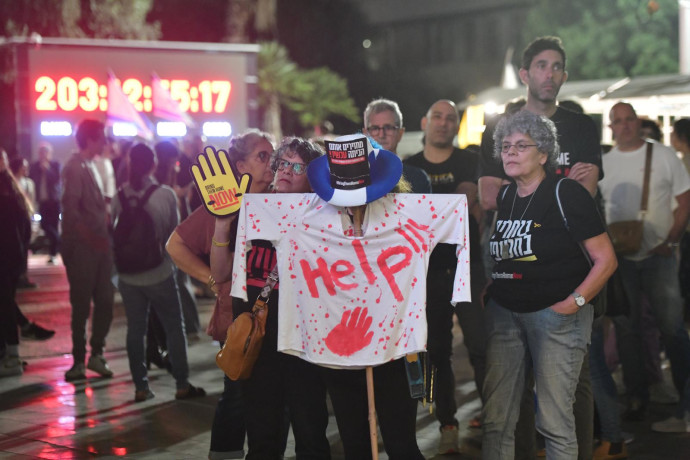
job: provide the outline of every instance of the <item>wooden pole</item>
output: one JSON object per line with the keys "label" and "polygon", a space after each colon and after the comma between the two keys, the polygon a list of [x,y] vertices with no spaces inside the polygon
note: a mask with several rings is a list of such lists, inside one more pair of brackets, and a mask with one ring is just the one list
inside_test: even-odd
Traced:
{"label": "wooden pole", "polygon": [[[372,456],[372,460],[378,460],[378,438],[376,417],[375,400],[373,378],[373,368],[369,365],[366,369],[366,376],[368,407],[368,416],[370,432],[370,436]],[[366,205],[353,207],[351,209],[353,217],[354,237],[363,237],[362,224]]]}
{"label": "wooden pole", "polygon": [[376,416],[373,377],[373,368],[369,365],[366,369],[367,395],[368,399],[368,414],[372,455],[372,460],[378,460],[378,440]]}

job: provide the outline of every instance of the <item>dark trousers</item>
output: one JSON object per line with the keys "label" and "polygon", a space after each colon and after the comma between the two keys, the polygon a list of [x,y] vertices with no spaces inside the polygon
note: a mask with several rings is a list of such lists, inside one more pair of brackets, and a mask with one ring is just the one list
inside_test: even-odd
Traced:
{"label": "dark trousers", "polygon": [[196,300],[194,295],[193,288],[189,275],[184,272],[180,269],[177,269],[176,273],[179,292],[185,326],[185,330],[187,334],[191,334],[198,333],[200,329],[200,322]]}
{"label": "dark trousers", "polygon": [[248,444],[247,460],[258,459],[282,459],[285,448],[288,428],[285,422],[285,412],[287,408],[295,439],[296,458],[300,460],[315,459],[330,460],[330,445],[326,436],[328,417],[326,402],[326,389],[320,373],[320,368],[296,357],[277,352],[273,340],[273,346],[265,341],[250,378],[241,382],[241,387]]}
{"label": "dark trousers", "polygon": [[[373,368],[374,393],[376,411],[385,450],[390,459],[424,459],[416,443],[416,424],[417,400],[411,398],[404,366],[403,358]],[[368,406],[365,370],[323,369],[330,396],[344,449],[346,460],[364,460],[371,459],[371,439],[369,435]]]}
{"label": "dark trousers", "polygon": [[59,241],[59,233],[58,228],[59,224],[60,204],[58,200],[46,200],[39,203],[39,212],[41,215],[41,227],[43,230],[50,243],[49,249],[49,253],[52,257],[56,255],[58,251]]}
{"label": "dark trousers", "polygon": [[223,374],[224,386],[223,392],[217,403],[216,409],[211,432],[210,451],[216,453],[225,453],[243,451],[245,440],[245,427],[242,404],[241,382],[231,380]]}
{"label": "dark trousers", "polygon": [[15,300],[18,279],[17,275],[0,272],[0,341],[4,347],[6,345],[19,345],[18,325],[16,317],[17,307]]}
{"label": "dark trousers", "polygon": [[62,252],[70,288],[70,300],[72,308],[71,324],[73,348],[72,352],[75,363],[84,363],[86,354],[86,324],[91,313],[91,302],[93,298],[92,332],[90,342],[92,354],[102,354],[105,346],[105,340],[109,330],[113,315],[114,293],[114,287],[111,282],[112,264],[112,255],[109,249],[106,253],[97,252],[88,247],[75,241],[63,245]]}
{"label": "dark trousers", "polygon": [[427,278],[427,302],[426,313],[428,333],[427,344],[428,357],[435,370],[433,393],[435,397],[436,418],[442,426],[449,425],[459,426],[455,416],[457,405],[455,398],[455,379],[451,363],[453,338],[452,333],[454,309],[450,302],[452,294],[453,282],[451,271],[429,271]]}
{"label": "dark trousers", "polygon": [[460,302],[455,307],[455,313],[463,334],[463,342],[468,352],[469,360],[474,372],[474,378],[478,394],[483,403],[484,399],[482,391],[486,370],[487,333],[485,323],[485,315],[481,299],[482,293],[486,284],[486,280],[483,263],[471,263],[471,302]]}

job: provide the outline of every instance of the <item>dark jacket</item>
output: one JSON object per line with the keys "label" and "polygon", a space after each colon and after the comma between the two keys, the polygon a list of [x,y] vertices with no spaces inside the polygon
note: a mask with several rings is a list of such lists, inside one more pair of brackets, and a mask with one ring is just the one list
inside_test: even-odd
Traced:
{"label": "dark jacket", "polygon": [[40,163],[36,162],[31,165],[29,171],[29,177],[34,181],[36,188],[36,199],[38,203],[43,195],[40,189],[42,185],[43,176],[45,173],[45,182],[47,187],[46,194],[48,200],[59,201],[61,192],[60,181],[61,183],[60,170],[60,164],[55,161],[51,161],[47,170],[41,168]]}
{"label": "dark jacket", "polygon": [[31,223],[28,213],[21,208],[11,184],[12,179],[7,171],[0,173],[0,208],[2,212],[2,219],[0,219],[0,252],[2,260],[0,264],[0,274],[5,275],[18,276],[25,272],[27,264],[27,253],[31,232]]}

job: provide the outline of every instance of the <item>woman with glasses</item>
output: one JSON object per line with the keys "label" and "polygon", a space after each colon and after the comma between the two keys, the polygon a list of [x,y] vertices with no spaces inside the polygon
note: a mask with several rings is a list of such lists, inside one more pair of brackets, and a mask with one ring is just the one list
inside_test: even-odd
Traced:
{"label": "woman with glasses", "polygon": [[[213,242],[216,219],[201,205],[175,229],[166,245],[167,250],[178,267],[194,278],[206,284],[216,296],[216,302],[206,333],[222,345],[226,338],[226,332],[233,320],[232,307],[232,299],[229,295],[231,285],[230,281],[216,283],[211,274],[209,258]],[[224,390],[217,404],[211,432],[210,448],[208,456],[209,460],[218,460],[232,458],[244,458],[245,429],[240,382],[231,380],[224,375]],[[229,161],[240,174],[247,173],[252,174],[253,179],[248,193],[266,193],[273,177],[270,160],[274,150],[272,137],[267,133],[256,130],[249,130],[243,133],[232,137],[228,150]],[[233,218],[218,223],[232,225]],[[234,241],[229,245],[234,249]]]}
{"label": "woman with glasses", "polygon": [[[209,459],[244,458],[245,424],[249,450],[246,458],[282,458],[286,443],[285,406],[290,406],[290,417],[296,441],[297,458],[330,458],[330,448],[325,433],[328,417],[325,401],[325,390],[315,368],[305,366],[298,358],[277,353],[278,284],[270,297],[264,342],[250,379],[242,381],[232,381],[224,375],[224,391],[216,409],[211,438]],[[231,266],[235,247],[236,217],[214,218],[204,209],[198,209],[178,227],[168,242],[168,250],[178,265],[194,277],[208,283],[217,295],[217,302],[207,332],[222,343],[233,317],[250,310],[276,261],[275,249],[266,241],[254,241],[252,249],[248,254],[248,287],[250,303],[229,298]],[[272,182],[274,190],[281,193],[302,193],[311,191],[305,174],[307,164],[323,153],[314,143],[296,138],[287,138],[275,154],[271,136],[255,129],[232,138],[228,151],[229,162],[239,174],[249,173],[252,177],[249,193],[267,193]],[[293,397],[295,393],[303,399],[295,402]],[[210,252],[210,266],[206,261]]]}
{"label": "woman with glasses", "polygon": [[273,183],[273,191],[280,193],[299,193],[312,191],[309,184],[306,174],[307,164],[316,157],[314,153],[314,144],[308,141],[294,137],[289,137],[284,139],[276,153],[273,163],[273,169],[275,172]]}
{"label": "woman with glasses", "polygon": [[594,201],[586,189],[574,180],[556,178],[555,171],[559,150],[555,126],[546,118],[524,110],[501,119],[494,133],[495,157],[501,160],[506,174],[513,182],[502,187],[498,197],[497,223],[490,241],[490,253],[495,262],[486,305],[488,342],[486,375],[483,388],[484,395],[482,452],[484,459],[512,458],[514,454],[515,431],[526,374],[533,372],[536,384],[537,406],[537,429],[546,439],[546,456],[551,459],[577,459],[578,451],[573,410],[575,390],[592,329],[593,309],[590,303],[617,267],[616,257]]}

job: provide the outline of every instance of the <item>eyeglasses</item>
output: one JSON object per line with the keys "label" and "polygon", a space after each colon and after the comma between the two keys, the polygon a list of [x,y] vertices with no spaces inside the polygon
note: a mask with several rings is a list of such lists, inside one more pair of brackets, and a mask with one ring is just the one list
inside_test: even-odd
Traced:
{"label": "eyeglasses", "polygon": [[515,147],[516,149],[519,153],[523,153],[530,147],[537,147],[537,144],[529,144],[519,143],[513,144],[505,143],[503,144],[502,145],[501,152],[504,153],[508,153],[511,148],[511,147]]}
{"label": "eyeglasses", "polygon": [[307,165],[303,163],[293,163],[286,160],[278,160],[276,163],[277,170],[283,170],[291,168],[295,175],[301,175],[305,173]]}
{"label": "eyeglasses", "polygon": [[367,131],[374,136],[379,135],[382,129],[385,135],[393,134],[398,131],[400,127],[392,125],[387,125],[381,126],[373,125],[367,127]]}

